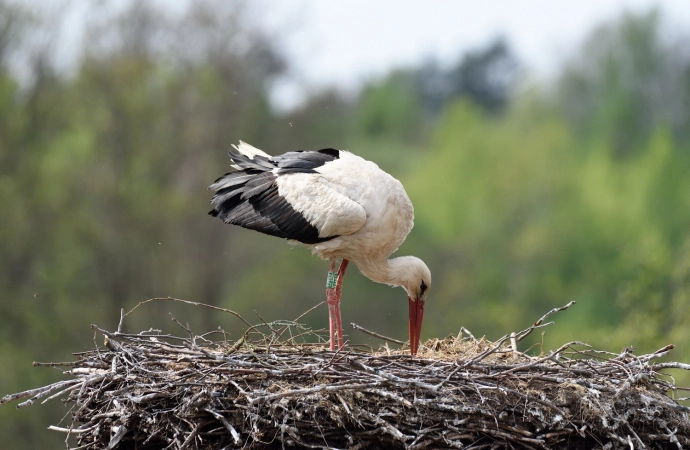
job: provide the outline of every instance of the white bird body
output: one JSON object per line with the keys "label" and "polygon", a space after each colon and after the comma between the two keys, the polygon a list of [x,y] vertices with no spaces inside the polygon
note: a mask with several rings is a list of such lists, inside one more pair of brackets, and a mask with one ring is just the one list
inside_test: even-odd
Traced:
{"label": "white bird body", "polygon": [[[241,141],[235,148],[240,154],[230,154],[238,170],[218,179],[210,188],[218,192],[212,201],[216,206],[210,214],[221,217],[225,221],[310,246],[313,253],[324,259],[352,261],[364,275],[376,282],[405,287],[410,301],[411,348],[415,354],[412,311],[413,303],[422,310],[427,288],[431,285],[431,275],[425,264],[417,258],[409,256],[387,259],[404,241],[413,226],[413,206],[402,185],[399,181],[379,168],[376,164],[346,151],[327,149],[316,152],[292,152],[273,157]],[[421,311],[414,325],[421,329]]]}
{"label": "white bird body", "polygon": [[[348,152],[341,151],[339,164],[327,164],[314,170],[320,175],[306,174],[289,174],[278,179],[279,192],[318,228],[322,237],[338,235],[335,239],[310,245],[314,253],[324,259],[335,257],[348,259],[364,272],[371,272],[376,263],[384,261],[403,243],[413,226],[413,206],[400,182],[382,170],[374,163]],[[377,278],[378,282],[388,282]]]}

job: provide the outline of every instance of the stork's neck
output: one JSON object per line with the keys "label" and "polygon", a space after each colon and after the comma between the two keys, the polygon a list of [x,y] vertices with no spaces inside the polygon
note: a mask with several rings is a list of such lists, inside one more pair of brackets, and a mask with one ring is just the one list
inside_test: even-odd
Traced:
{"label": "stork's neck", "polygon": [[362,262],[358,261],[357,265],[362,274],[373,281],[394,286],[406,286],[412,277],[411,269],[412,263],[416,258],[409,256],[404,256],[380,261],[368,261]]}

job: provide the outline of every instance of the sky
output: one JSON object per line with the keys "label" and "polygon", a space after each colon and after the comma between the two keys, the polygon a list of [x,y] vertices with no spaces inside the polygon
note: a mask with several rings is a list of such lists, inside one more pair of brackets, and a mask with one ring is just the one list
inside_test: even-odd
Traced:
{"label": "sky", "polygon": [[580,0],[576,1],[530,0],[515,1],[505,0],[462,1],[458,0],[283,0],[263,2],[265,14],[261,19],[265,27],[281,36],[279,45],[290,57],[293,68],[293,80],[277,88],[277,102],[288,107],[301,97],[300,93],[331,85],[347,90],[354,89],[364,81],[384,74],[393,67],[412,65],[428,58],[437,58],[441,63],[452,64],[465,51],[486,44],[495,37],[505,37],[529,72],[541,77],[549,77],[565,58],[575,52],[578,46],[597,24],[614,19],[624,12],[644,12],[658,6],[673,29],[690,29],[690,0]]}
{"label": "sky", "polygon": [[[331,85],[352,93],[365,81],[384,75],[392,68],[415,65],[427,59],[435,59],[441,64],[453,65],[464,52],[486,45],[496,37],[505,37],[528,74],[541,78],[551,77],[566,58],[574,53],[580,44],[596,25],[615,19],[625,11],[640,13],[658,7],[673,30],[690,30],[690,0],[586,0],[570,1],[548,0],[298,0],[247,0],[252,18],[274,37],[277,49],[288,57],[291,70],[288,77],[278,82],[273,89],[274,105],[282,109],[294,107],[311,92]],[[83,29],[80,25],[90,5],[106,5],[116,9],[137,0],[101,0],[93,3],[88,0],[16,0],[34,7],[59,9],[68,5],[72,16],[65,24],[60,58],[67,66],[76,57]],[[172,11],[183,9],[189,0],[151,0]]]}

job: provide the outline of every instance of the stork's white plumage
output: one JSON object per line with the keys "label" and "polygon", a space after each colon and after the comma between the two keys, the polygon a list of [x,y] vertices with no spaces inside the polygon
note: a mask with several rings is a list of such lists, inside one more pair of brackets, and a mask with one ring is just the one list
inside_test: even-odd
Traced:
{"label": "stork's white plumage", "polygon": [[[349,261],[353,262],[365,276],[376,282],[403,287],[408,294],[410,350],[413,355],[417,353],[426,296],[431,283],[431,272],[420,259],[410,256],[387,259],[403,242],[413,226],[413,207],[401,183],[373,163],[346,151],[333,149],[290,152],[275,157],[241,141],[229,154],[237,171],[222,176],[209,187],[216,192],[212,200],[214,207],[209,214],[226,222],[304,244],[323,259],[330,259],[330,269],[327,286],[327,297],[330,317],[331,349],[344,347],[340,305],[342,282]],[[343,259],[336,273],[337,258]]]}

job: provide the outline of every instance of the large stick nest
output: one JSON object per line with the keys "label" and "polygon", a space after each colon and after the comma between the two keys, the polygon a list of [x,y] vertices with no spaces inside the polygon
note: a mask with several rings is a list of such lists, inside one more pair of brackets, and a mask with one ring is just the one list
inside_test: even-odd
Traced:
{"label": "large stick nest", "polygon": [[529,328],[494,342],[475,338],[470,334],[426,341],[416,358],[384,347],[376,352],[348,348],[339,352],[327,351],[322,342],[307,344],[304,337],[319,336],[294,322],[274,322],[248,327],[240,341],[227,342],[222,331],[199,336],[180,324],[188,336],[177,337],[152,330],[136,334],[107,331],[94,326],[105,338],[105,345],[77,355],[77,362],[39,364],[68,366],[69,379],[1,399],[0,404],[30,396],[19,407],[59,397],[72,406],[70,426],[50,427],[75,439],[79,449],[160,449],[280,448],[296,446],[310,448],[352,448],[581,449],[690,448],[690,408],[678,404],[678,387],[664,369],[690,369],[690,365],[671,362],[654,363],[672,349],[672,345],[640,357],[625,349],[620,355],[596,350],[580,342],[570,342],[553,351],[533,357],[516,351],[516,342],[544,325],[545,317],[568,306],[551,311]]}

